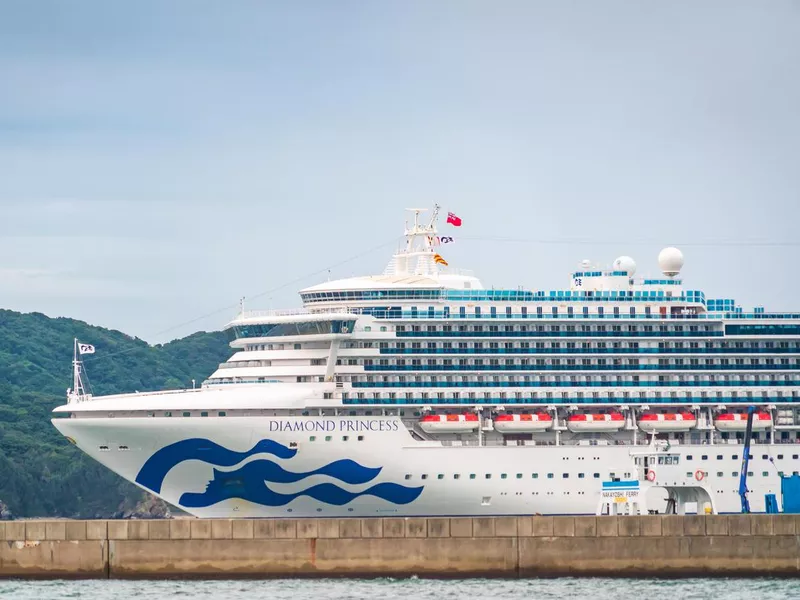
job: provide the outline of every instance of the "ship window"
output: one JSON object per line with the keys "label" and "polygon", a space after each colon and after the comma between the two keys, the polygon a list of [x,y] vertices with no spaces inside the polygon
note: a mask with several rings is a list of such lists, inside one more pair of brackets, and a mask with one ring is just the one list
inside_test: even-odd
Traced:
{"label": "ship window", "polygon": [[485,479],[491,479],[492,475],[487,473],[486,475],[485,473]]}
{"label": "ship window", "polygon": [[754,472],[749,472],[747,473],[748,477],[752,477],[754,476]]}
{"label": "ship window", "polygon": [[708,456],[706,455],[702,455],[701,458],[701,460],[705,460],[704,461],[708,459]]}
{"label": "ship window", "polygon": [[717,472],[717,476],[720,477],[724,476],[723,475],[723,472]]}
{"label": "ship window", "polygon": [[426,474],[422,474],[421,477],[421,479],[426,480],[428,477],[428,475]]}
{"label": "ship window", "polygon": [[457,480],[458,479],[460,479],[460,474],[455,474],[454,473],[453,478]]}
{"label": "ship window", "polygon": [[168,411],[164,413],[165,418],[166,417],[171,417],[173,413]]}
{"label": "ship window", "polygon": [[342,441],[346,441],[345,442],[349,440],[349,436],[342,436]]}
{"label": "ship window", "polygon": [[595,473],[594,472],[593,477],[596,479],[600,478],[600,473]]}
{"label": "ship window", "polygon": [[532,473],[532,477],[533,479],[537,479],[538,477],[538,473]]}
{"label": "ship window", "polygon": [[717,455],[717,460],[723,460],[723,455]]}
{"label": "ship window", "polygon": [[99,450],[102,451],[108,451],[109,449],[109,447],[104,445],[100,445],[102,446],[99,446]]}
{"label": "ship window", "polygon": [[411,474],[406,474],[405,477],[406,480],[410,480],[412,476]]}
{"label": "ship window", "polygon": [[732,455],[732,460],[738,460],[738,456],[739,455],[736,454]]}
{"label": "ship window", "polygon": [[312,442],[316,441],[316,436],[313,436],[313,435],[309,437],[309,441]]}
{"label": "ship window", "polygon": [[800,455],[795,454],[793,456],[792,454],[792,459],[797,460],[799,456]]}
{"label": "ship window", "polygon": [[562,476],[563,479],[565,479],[569,478],[569,474],[567,473],[563,473]]}
{"label": "ship window", "polygon": [[737,472],[733,472],[731,473],[732,477],[738,477],[739,475],[739,473]]}
{"label": "ship window", "polygon": [[762,459],[764,460],[768,460],[768,455],[764,454],[763,456],[762,454]]}
{"label": "ship window", "polygon": [[554,478],[554,474],[552,473],[548,473],[547,476],[548,479],[552,479]]}
{"label": "ship window", "polygon": [[219,411],[218,414],[219,417],[223,417],[227,416],[227,415],[226,411]]}
{"label": "ship window", "polygon": [[364,440],[364,436],[363,435],[359,435],[357,439],[358,441],[362,441]]}
{"label": "ship window", "polygon": [[444,474],[438,474],[437,477],[437,479],[442,480],[440,479],[444,479]]}
{"label": "ship window", "polygon": [[325,436],[325,441],[328,442],[332,440],[332,436]]}
{"label": "ship window", "polygon": [[516,473],[516,478],[518,479],[522,479],[523,475],[522,473],[518,473],[517,475]]}
{"label": "ship window", "polygon": [[778,454],[777,457],[777,459],[781,460],[783,459],[783,455],[782,454]]}
{"label": "ship window", "polygon": [[188,417],[192,414],[189,412],[183,412],[183,416],[186,417]]}
{"label": "ship window", "polygon": [[365,332],[370,332],[371,330],[371,326],[365,326],[364,329]]}
{"label": "ship window", "polygon": [[578,476],[578,478],[582,478],[581,479],[585,477],[585,474],[583,473],[579,473]]}
{"label": "ship window", "polygon": [[470,479],[474,479],[476,478],[476,474],[472,473],[469,476]]}
{"label": "ship window", "polygon": [[501,475],[501,479],[505,479],[507,478],[507,474],[506,473],[502,473]]}
{"label": "ship window", "polygon": [[763,471],[762,474],[762,476],[767,477],[768,475],[768,471]]}

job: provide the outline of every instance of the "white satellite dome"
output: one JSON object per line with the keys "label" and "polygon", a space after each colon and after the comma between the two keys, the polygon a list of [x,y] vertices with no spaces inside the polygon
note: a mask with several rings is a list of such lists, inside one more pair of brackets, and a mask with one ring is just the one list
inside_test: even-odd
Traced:
{"label": "white satellite dome", "polygon": [[614,260],[612,266],[614,271],[623,271],[627,272],[628,276],[633,276],[636,271],[636,264],[633,258],[626,256],[620,256]]}
{"label": "white satellite dome", "polygon": [[676,248],[672,247],[666,247],[659,253],[658,260],[659,266],[664,275],[671,277],[677,276],[684,264],[684,258],[682,252]]}

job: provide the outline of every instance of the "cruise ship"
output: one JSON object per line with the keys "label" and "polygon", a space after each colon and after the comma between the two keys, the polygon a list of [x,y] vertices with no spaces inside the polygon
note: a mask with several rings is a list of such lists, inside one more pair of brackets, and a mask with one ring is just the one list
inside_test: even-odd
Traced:
{"label": "cruise ship", "polygon": [[[755,407],[747,482],[752,511],[764,511],[767,495],[780,496],[781,478],[800,471],[800,314],[770,313],[759,307],[747,313],[730,298],[714,299],[684,286],[679,274],[685,260],[678,249],[666,248],[658,255],[659,277],[637,279],[635,261],[623,255],[605,269],[585,260],[574,270],[564,290],[488,289],[473,274],[453,270],[440,253],[454,237],[440,234],[438,206],[431,212],[413,208],[405,227],[405,237],[382,274],[327,281],[300,291],[303,309],[287,311],[243,311],[225,326],[234,355],[196,389],[94,397],[82,387],[80,355],[76,355],[74,383],[52,423],[70,442],[119,475],[186,512],[203,517],[327,517],[569,514],[720,513],[740,511],[739,483],[748,407]],[[455,235],[461,220],[451,213],[443,227]]]}

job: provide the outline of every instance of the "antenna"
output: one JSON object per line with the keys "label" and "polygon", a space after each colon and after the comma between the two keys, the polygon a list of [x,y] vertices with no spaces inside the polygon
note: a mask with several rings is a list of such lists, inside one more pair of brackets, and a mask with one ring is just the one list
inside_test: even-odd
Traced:
{"label": "antenna", "polygon": [[410,231],[406,226],[406,235],[411,235],[415,234],[420,233],[420,227],[419,218],[420,214],[428,210],[425,208],[408,208],[405,210],[412,212],[414,216],[413,228]]}
{"label": "antenna", "polygon": [[435,227],[441,207],[439,204],[435,204],[431,219],[428,226],[428,229],[433,230]]}

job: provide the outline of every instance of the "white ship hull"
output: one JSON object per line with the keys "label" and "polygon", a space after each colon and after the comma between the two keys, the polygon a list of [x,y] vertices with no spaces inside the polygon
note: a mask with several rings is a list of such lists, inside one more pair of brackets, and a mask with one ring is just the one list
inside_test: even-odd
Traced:
{"label": "white ship hull", "polygon": [[[647,495],[647,508],[665,512],[667,491],[659,486],[666,472],[653,465],[660,478],[652,483],[646,481],[646,472],[634,464],[630,446],[444,446],[439,442],[415,441],[399,417],[269,417],[226,418],[108,418],[54,419],[55,426],[87,453],[119,475],[198,517],[335,517],[469,515],[596,514],[603,483],[610,478],[639,479]],[[731,457],[740,447],[718,448],[725,460],[698,461],[701,452],[709,453],[709,446],[686,446],[670,451],[684,456],[694,454],[694,462],[672,470],[667,479],[678,480],[700,469],[710,472],[704,483],[687,478],[689,484],[704,488],[713,500],[716,512],[737,512],[740,506],[734,474],[739,463]],[[765,493],[779,493],[780,480],[771,467],[768,476],[750,479],[752,510],[763,510]],[[190,440],[203,440],[189,454],[171,457],[153,469],[161,450]],[[282,458],[269,452],[250,452],[266,439],[276,443],[294,456]],[[339,472],[331,475],[323,471],[338,461],[354,461]],[[279,481],[288,474],[302,474],[298,481]],[[725,466],[722,478],[711,471]],[[242,453],[226,460],[220,457],[229,453]]]}

